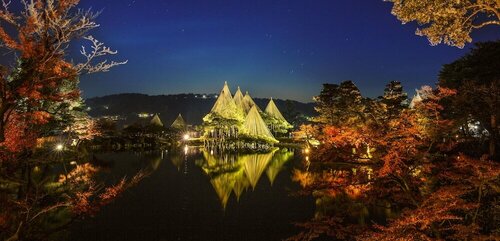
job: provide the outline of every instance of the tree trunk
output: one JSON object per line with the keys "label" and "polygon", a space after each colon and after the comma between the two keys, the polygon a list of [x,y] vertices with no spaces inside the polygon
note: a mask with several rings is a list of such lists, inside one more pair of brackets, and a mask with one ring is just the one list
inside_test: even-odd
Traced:
{"label": "tree trunk", "polygon": [[0,103],[3,103],[1,104],[0,105],[0,143],[3,143],[5,140],[5,127],[9,118],[11,112],[11,105],[5,102],[6,101],[2,99]]}
{"label": "tree trunk", "polygon": [[0,121],[0,143],[2,143],[5,141],[4,128],[5,130],[4,126],[5,126],[3,121]]}
{"label": "tree trunk", "polygon": [[[26,193],[25,187],[24,185],[26,184],[22,183],[23,184],[19,185],[17,196],[17,199],[20,200],[24,198]],[[20,180],[24,181],[25,179],[27,169],[26,164],[20,164],[22,165],[20,175]]]}
{"label": "tree trunk", "polygon": [[0,143],[3,143],[5,140],[5,124],[8,123],[4,120],[6,120],[6,115],[5,117],[6,111],[6,110],[3,106],[1,107],[0,108]]}
{"label": "tree trunk", "polygon": [[491,120],[491,129],[489,145],[489,154],[491,158],[495,158],[496,156],[496,141],[497,129],[496,116],[497,115],[493,114],[491,116],[490,122]]}

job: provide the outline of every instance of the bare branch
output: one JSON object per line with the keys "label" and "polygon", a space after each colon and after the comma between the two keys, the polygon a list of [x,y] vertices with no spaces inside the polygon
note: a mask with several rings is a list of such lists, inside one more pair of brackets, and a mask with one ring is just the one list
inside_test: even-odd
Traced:
{"label": "bare branch", "polygon": [[80,74],[85,73],[90,74],[98,72],[107,72],[113,67],[126,64],[129,60],[120,62],[113,61],[109,62],[105,60],[95,64],[91,63],[96,60],[96,58],[109,55],[115,55],[119,52],[112,50],[101,42],[96,39],[92,36],[87,36],[83,38],[93,43],[92,44],[90,53],[89,51],[88,53],[84,45],[80,52],[87,60],[83,63],[76,65],[77,72]]}
{"label": "bare branch", "polygon": [[2,0],[1,4],[3,9],[1,10],[0,11],[0,19],[3,20],[8,23],[17,27],[18,25],[16,21],[17,19],[15,15],[11,12],[10,13],[9,7],[11,3],[11,1],[10,0],[8,1]]}
{"label": "bare branch", "polygon": [[54,205],[43,209],[32,217],[31,216],[30,222],[37,218],[38,216],[43,215],[43,214],[51,211],[55,209],[57,209],[61,207],[67,207],[71,206],[71,203],[67,202],[65,203],[58,203]]}

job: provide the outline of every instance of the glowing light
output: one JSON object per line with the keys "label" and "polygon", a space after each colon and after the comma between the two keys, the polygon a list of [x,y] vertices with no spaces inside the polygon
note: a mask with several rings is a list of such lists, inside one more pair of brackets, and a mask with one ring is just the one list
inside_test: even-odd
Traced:
{"label": "glowing light", "polygon": [[190,137],[189,134],[185,134],[183,137],[183,138],[185,141],[189,140]]}
{"label": "glowing light", "polygon": [[310,149],[308,148],[307,148],[304,150],[306,154],[309,154],[310,153]]}
{"label": "glowing light", "polygon": [[55,146],[55,150],[58,151],[62,151],[64,149],[64,145],[62,144],[58,144]]}
{"label": "glowing light", "polygon": [[147,118],[151,115],[148,113],[139,113],[138,116],[140,118]]}
{"label": "glowing light", "polygon": [[188,146],[186,145],[184,148],[184,154],[187,155],[189,150]]}
{"label": "glowing light", "polygon": [[77,165],[77,162],[76,161],[72,161],[71,160],[70,165]]}

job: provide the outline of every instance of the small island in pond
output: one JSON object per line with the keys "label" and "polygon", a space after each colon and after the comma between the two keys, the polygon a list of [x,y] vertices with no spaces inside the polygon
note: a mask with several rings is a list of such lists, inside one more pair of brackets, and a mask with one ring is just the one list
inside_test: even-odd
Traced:
{"label": "small island in pond", "polygon": [[286,136],[293,127],[283,116],[271,97],[265,110],[263,111],[257,106],[247,91],[244,96],[239,87],[233,97],[226,81],[212,109],[203,119],[203,125],[204,129],[203,140],[205,147],[210,148],[264,150],[269,149],[274,144],[280,142],[275,138],[281,136]]}

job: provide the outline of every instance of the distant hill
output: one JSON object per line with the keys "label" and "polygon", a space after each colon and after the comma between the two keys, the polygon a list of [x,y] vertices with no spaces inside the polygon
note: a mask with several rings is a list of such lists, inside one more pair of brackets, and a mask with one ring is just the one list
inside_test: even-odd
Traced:
{"label": "distant hill", "polygon": [[[202,124],[202,119],[211,109],[216,100],[215,94],[187,94],[165,95],[156,95],[154,96],[142,94],[126,93],[86,99],[86,105],[90,107],[89,114],[94,117],[111,116],[121,116],[123,124],[130,124],[139,120],[138,114],[143,113],[147,113],[154,114],[158,113],[163,123],[168,126],[173,122],[180,112],[188,124],[197,125]],[[275,103],[285,116],[293,112],[297,112],[302,115],[307,116],[315,116],[314,103],[302,103],[298,101],[275,99]],[[264,110],[270,99],[262,98],[254,98],[254,102]]]}

